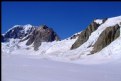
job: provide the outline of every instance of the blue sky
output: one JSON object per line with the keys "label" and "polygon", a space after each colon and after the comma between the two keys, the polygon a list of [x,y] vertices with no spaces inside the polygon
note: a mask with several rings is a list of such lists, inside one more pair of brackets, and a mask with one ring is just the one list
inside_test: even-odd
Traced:
{"label": "blue sky", "polygon": [[77,32],[81,32],[80,31],[85,29],[95,18],[105,18],[119,16],[121,15],[121,2],[2,2],[2,33],[4,33],[10,28],[15,25],[22,25],[29,24],[37,26],[44,24],[45,24],[49,27],[53,28],[57,33],[60,37],[62,39],[66,38]]}

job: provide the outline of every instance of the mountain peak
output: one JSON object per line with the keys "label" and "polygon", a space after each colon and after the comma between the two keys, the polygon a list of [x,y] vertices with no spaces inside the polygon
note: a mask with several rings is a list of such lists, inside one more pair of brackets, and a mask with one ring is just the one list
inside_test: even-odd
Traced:
{"label": "mountain peak", "polygon": [[26,25],[15,25],[11,28],[4,34],[4,38],[7,39],[13,38],[16,39],[16,38],[20,39],[28,35],[35,29],[32,25],[28,24]]}
{"label": "mountain peak", "polygon": [[[25,37],[25,40],[23,37],[19,42],[21,47],[23,46],[24,46],[31,49],[38,50],[40,55],[42,53],[47,54],[54,53],[60,55],[58,54],[62,55],[61,54],[65,55],[65,53],[72,57],[73,60],[73,58],[75,59],[76,57],[73,57],[73,56],[75,53],[80,56],[79,57],[77,56],[77,58],[80,58],[81,55],[89,55],[95,53],[93,54],[102,53],[100,52],[104,49],[106,49],[110,50],[107,52],[108,55],[110,52],[108,52],[112,50],[111,54],[115,54],[110,45],[113,46],[113,41],[117,41],[117,39],[121,37],[121,16],[117,16],[119,17],[115,17],[103,19],[96,19],[90,24],[88,26],[85,30],[80,32],[73,35],[67,40],[56,41],[54,40],[59,40],[59,38],[58,36],[53,29],[45,25],[41,25],[37,27],[29,25],[22,25],[24,26],[19,25],[18,27],[16,26],[17,30],[12,30],[8,33],[9,37],[14,37],[19,36],[17,37],[21,36],[21,32],[24,30],[25,32],[25,28],[29,29],[29,27],[31,28],[32,26],[33,30],[33,32],[32,30],[30,35],[30,33],[25,36],[26,35],[22,36]],[[119,49],[121,48],[121,44],[118,45],[120,46],[115,46],[114,44],[114,48],[118,48]],[[4,35],[2,35],[2,37],[7,36],[6,34]],[[23,28],[22,30],[18,28]],[[111,50],[109,49],[107,48],[111,48],[112,49]],[[117,49],[113,49],[114,50],[116,50]],[[118,52],[120,53],[119,50]],[[120,43],[119,41],[118,43]],[[18,32],[15,32],[16,31]],[[55,42],[52,42],[53,41]],[[22,43],[22,46],[21,45]]]}
{"label": "mountain peak", "polygon": [[28,37],[28,41],[27,41],[26,45],[31,45],[33,42],[34,46],[34,50],[38,50],[38,48],[41,44],[43,42],[51,42],[57,40],[57,41],[60,40],[58,36],[55,31],[51,28],[50,28],[45,25],[42,25],[40,26],[34,30],[30,37]]}
{"label": "mountain peak", "polygon": [[37,28],[40,29],[45,29],[50,28],[46,25],[41,25]]}

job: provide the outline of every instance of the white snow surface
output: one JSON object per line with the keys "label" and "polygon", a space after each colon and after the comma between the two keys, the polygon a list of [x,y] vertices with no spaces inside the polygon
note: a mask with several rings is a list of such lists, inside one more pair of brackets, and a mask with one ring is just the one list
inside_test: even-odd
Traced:
{"label": "white snow surface", "polygon": [[103,23],[103,19],[97,19],[93,21],[97,23],[99,24],[102,24]]}
{"label": "white snow surface", "polygon": [[[78,48],[73,50],[69,50],[72,45],[77,39],[67,39],[60,41],[47,42],[43,42],[38,51],[34,51],[33,46],[33,44],[29,46],[26,46],[26,44],[27,40],[23,42],[19,42],[19,39],[11,39],[10,42],[6,43],[2,43],[2,81],[121,81],[121,54],[121,33],[120,31],[120,36],[110,44],[100,51],[92,55],[88,55],[93,48],[94,47],[87,47],[94,44],[103,30],[105,30],[107,27],[112,26],[118,24],[121,26],[119,23],[121,22],[121,15],[117,17],[109,18],[106,22],[100,25],[97,30],[92,33],[87,42],[86,42]],[[120,29],[120,30],[121,31],[121,27]]]}
{"label": "white snow surface", "polygon": [[2,81],[121,81],[121,59],[119,60],[117,60],[111,63],[101,64],[86,65],[82,64],[77,64],[61,62],[54,61],[47,59],[42,58],[38,58],[38,56],[17,55],[13,55],[7,54],[9,55],[3,54],[2,57]]}

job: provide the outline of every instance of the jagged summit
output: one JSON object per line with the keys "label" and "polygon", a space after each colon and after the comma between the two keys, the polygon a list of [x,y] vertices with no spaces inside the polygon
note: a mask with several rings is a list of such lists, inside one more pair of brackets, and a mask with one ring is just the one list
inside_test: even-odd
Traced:
{"label": "jagged summit", "polygon": [[41,25],[37,27],[33,26],[29,24],[25,25],[16,25],[11,28],[3,35],[1,35],[2,39],[1,41],[3,42],[6,41],[10,41],[8,40],[13,38],[14,39],[20,39],[20,42],[24,42],[26,39],[27,41],[26,45],[30,45],[33,44],[34,46],[34,48],[36,51],[41,44],[41,42],[51,42],[56,40],[57,41],[61,39],[59,37],[53,29],[48,27],[47,25]]}
{"label": "jagged summit", "polygon": [[25,39],[25,38],[30,36],[35,30],[39,31],[40,30],[51,29],[52,32],[53,30],[53,29],[48,27],[45,25],[41,25],[37,27],[38,26],[32,26],[31,24],[27,24],[25,25],[16,25],[11,28],[3,35],[1,35],[2,39],[2,42],[6,41],[10,41],[8,40],[12,38],[15,39]]}
{"label": "jagged summit", "polygon": [[[94,55],[98,57],[98,55],[103,58],[103,56],[107,55],[108,56],[112,55],[112,57],[121,57],[121,41],[121,16],[116,16],[118,17],[114,17],[105,19],[97,19],[92,21],[85,30],[79,32],[75,34],[68,38],[68,40],[66,39],[60,41],[56,41],[56,40],[60,40],[58,36],[55,31],[51,28],[45,25],[41,25],[37,27],[31,26],[35,28],[34,29],[33,32],[32,32],[26,36],[20,39],[20,42],[16,43],[15,44],[16,40],[11,40],[9,45],[9,42],[6,46],[6,43],[1,44],[3,45],[2,51],[6,52],[6,49],[9,50],[9,53],[18,53],[18,51],[22,51],[27,53],[28,54],[40,54],[52,56],[62,58],[60,57],[65,58],[71,60],[75,60],[80,59],[84,56],[85,57],[91,55],[93,56]],[[4,35],[0,35],[4,38],[5,34]],[[27,29],[29,29],[28,27]],[[34,51],[35,50],[37,51]]]}
{"label": "jagged summit", "polygon": [[60,40],[60,39],[56,33],[55,33],[53,29],[46,26],[47,25],[43,25],[35,29],[32,33],[30,37],[28,37],[28,41],[27,41],[26,45],[31,45],[33,42],[34,46],[34,49],[37,50],[38,50],[38,48],[41,44],[43,42],[51,42],[56,40],[56,41]]}
{"label": "jagged summit", "polygon": [[47,29],[48,28],[47,25],[43,24],[45,25],[40,25],[39,28]]}
{"label": "jagged summit", "polygon": [[32,31],[36,28],[29,24],[26,25],[16,25],[9,29],[4,35],[5,40],[7,40],[11,38],[17,39],[21,39],[26,36],[30,34],[32,32],[34,32]]}

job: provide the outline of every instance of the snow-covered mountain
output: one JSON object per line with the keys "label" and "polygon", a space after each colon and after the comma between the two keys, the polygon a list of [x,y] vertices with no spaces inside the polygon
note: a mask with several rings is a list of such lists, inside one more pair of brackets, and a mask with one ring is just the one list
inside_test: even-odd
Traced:
{"label": "snow-covered mountain", "polygon": [[22,38],[27,36],[32,33],[35,29],[36,28],[29,24],[26,25],[16,25],[9,29],[6,33],[2,35],[3,39],[2,37],[2,42],[9,41],[9,39],[13,38],[14,39],[22,39]]}
{"label": "snow-covered mountain", "polygon": [[10,43],[14,41],[15,42],[16,40],[20,40],[17,42],[22,42],[26,40],[27,40],[26,44],[24,45],[31,45],[33,42],[34,48],[34,50],[38,50],[38,48],[41,44],[41,42],[51,42],[55,40],[57,41],[60,40],[60,39],[56,33],[53,29],[48,27],[45,25],[43,25],[36,27],[29,24],[25,25],[16,25],[14,26],[10,29],[4,34],[1,35],[2,39],[1,41],[7,43],[5,42]]}
{"label": "snow-covered mountain", "polygon": [[[0,41],[7,41],[2,43],[2,81],[121,81],[121,28],[121,16],[116,16],[118,17],[114,17],[105,19],[97,19],[93,20],[91,24],[87,26],[87,28],[86,29],[74,34],[71,36],[65,39],[60,41],[58,36],[53,29],[50,28],[44,25],[36,28],[36,27],[29,25],[20,26],[15,26],[9,30],[4,34],[1,35],[2,39],[5,39]],[[37,48],[39,50],[34,50]]]}
{"label": "snow-covered mountain", "polygon": [[[114,17],[105,19],[96,19],[85,29],[87,30],[79,31],[81,32],[75,34],[68,38],[60,41],[56,41],[55,38],[53,41],[42,41],[40,46],[39,44],[39,46],[37,51],[34,51],[35,48],[34,47],[35,44],[31,42],[31,44],[27,45],[28,40],[31,39],[30,41],[34,41],[34,40],[35,34],[27,40],[21,41],[21,42],[14,38],[26,37],[24,36],[27,34],[27,32],[28,30],[30,35],[31,32],[29,31],[35,30],[32,25],[26,25],[21,29],[20,25],[13,27],[4,34],[6,38],[7,36],[10,38],[11,38],[9,42],[3,43],[2,44],[2,51],[5,55],[5,53],[13,54],[17,54],[34,55],[38,55],[47,58],[51,58],[55,60],[58,59],[74,60],[72,61],[76,62],[84,58],[93,57],[93,59],[96,59],[105,58],[105,56],[114,58],[118,56],[118,58],[121,58],[121,37],[121,16],[116,16],[118,17]],[[37,41],[41,41],[42,38],[39,39],[40,35],[39,37],[36,37]],[[24,34],[20,34],[20,32],[24,32],[25,33]],[[44,37],[44,33],[43,36],[41,37]],[[96,57],[100,56],[99,57],[99,58]],[[9,32],[9,36],[8,34]],[[21,35],[25,35],[23,36]],[[46,39],[48,40],[48,38]],[[23,30],[24,28],[24,31]],[[14,35],[15,34],[17,35]]]}

